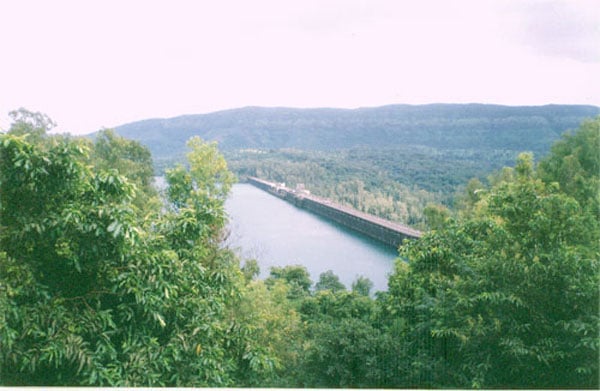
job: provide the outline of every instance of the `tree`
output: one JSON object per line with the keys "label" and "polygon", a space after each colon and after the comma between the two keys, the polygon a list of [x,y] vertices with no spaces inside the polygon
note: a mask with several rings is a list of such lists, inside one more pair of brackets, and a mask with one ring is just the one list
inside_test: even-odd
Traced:
{"label": "tree", "polygon": [[[182,189],[178,187],[169,190],[169,194],[171,201],[177,204],[181,204],[185,200],[181,199],[188,193],[193,192],[194,197],[205,199],[213,199],[222,202],[224,202],[235,179],[233,175],[227,168],[227,163],[224,158],[219,152],[215,142],[209,143],[205,142],[198,137],[192,137],[187,144],[191,150],[187,155],[190,167],[189,173],[185,175],[185,185],[190,187],[181,193]],[[182,175],[185,170],[181,165],[176,168],[167,172],[167,181],[173,180],[177,177]]]}
{"label": "tree", "polygon": [[180,165],[166,172],[166,179],[168,184],[167,195],[171,211],[172,223],[180,227],[169,236],[177,243],[177,247],[183,249],[193,244],[198,240],[217,242],[221,239],[226,221],[226,216],[224,210],[224,203],[235,178],[227,169],[227,164],[223,156],[219,154],[216,143],[205,143],[199,137],[194,137],[187,143],[191,150],[187,155],[190,166],[189,170]]}
{"label": "tree", "polygon": [[407,264],[398,260],[394,274],[390,278],[386,307],[391,320],[400,318],[404,323],[402,349],[418,364],[408,368],[399,362],[397,371],[404,371],[408,386],[428,378],[430,386],[489,387],[550,387],[585,388],[598,386],[598,327],[599,243],[600,233],[598,220],[584,209],[576,199],[539,180],[530,155],[520,155],[512,178],[496,183],[479,203],[477,215],[460,222],[452,222],[443,229],[403,246],[401,254],[411,261]]}
{"label": "tree", "polygon": [[278,280],[282,280],[290,286],[289,298],[293,300],[301,298],[309,294],[312,283],[310,275],[305,267],[300,265],[289,265],[284,267],[272,267],[270,271],[270,277],[266,279],[265,283],[269,286],[273,284]]}
{"label": "tree", "polygon": [[381,387],[379,372],[379,368],[383,366],[379,359],[384,346],[382,345],[383,339],[379,330],[364,320],[353,318],[345,318],[327,322],[311,324],[310,331],[311,338],[307,343],[309,347],[304,353],[301,383],[304,387],[329,388],[352,388]]}
{"label": "tree", "polygon": [[455,211],[459,213],[462,216],[466,217],[472,214],[477,203],[481,199],[487,188],[478,178],[471,178],[468,182],[463,190],[456,195],[454,201]]}
{"label": "tree", "polygon": [[245,261],[244,265],[241,269],[247,282],[251,281],[260,275],[260,268],[258,264],[258,261],[254,259],[249,259]]}
{"label": "tree", "polygon": [[445,207],[441,205],[428,204],[423,211],[423,214],[426,222],[430,229],[438,229],[442,227],[450,216],[449,210]]}
{"label": "tree", "polygon": [[133,189],[124,178],[113,173],[101,172],[94,174],[83,164],[83,157],[88,151],[82,142],[59,140],[49,145],[47,151],[25,141],[25,136],[4,135],[2,139],[0,204],[2,208],[0,244],[10,258],[18,259],[31,267],[31,271],[38,281],[53,291],[69,297],[77,296],[91,290],[93,285],[98,283],[101,260],[116,258],[134,236],[131,226],[133,219],[128,204],[133,196]]}
{"label": "tree", "polygon": [[596,214],[600,211],[598,207],[600,182],[600,155],[598,151],[600,147],[600,117],[595,118],[597,119],[585,121],[577,132],[567,132],[561,140],[552,146],[552,153],[540,162],[539,167],[540,178],[547,183],[555,182],[559,184],[561,191],[575,198],[583,207],[592,204],[596,209]]}
{"label": "tree", "polygon": [[298,356],[302,342],[302,323],[293,303],[287,299],[290,287],[280,279],[268,287],[262,280],[250,280],[244,288],[242,298],[233,311],[232,317],[238,330],[239,339],[235,345],[238,360],[236,380],[236,387],[288,387],[296,385],[290,381],[299,364]]}
{"label": "tree", "polygon": [[346,288],[343,283],[339,282],[339,277],[333,273],[333,271],[329,270],[320,274],[319,279],[315,286],[315,290],[317,291],[329,290],[333,292],[343,291],[347,289]]}
{"label": "tree", "polygon": [[358,276],[354,282],[352,284],[352,292],[362,296],[369,296],[371,291],[373,287],[373,283],[369,278],[362,276]]}
{"label": "tree", "polygon": [[141,211],[155,210],[158,206],[159,201],[157,192],[154,186],[154,175],[152,158],[149,150],[137,141],[129,140],[119,136],[112,130],[103,130],[96,135],[90,154],[90,160],[96,170],[115,170],[121,175],[126,177],[128,181],[136,186],[134,202],[135,206]]}
{"label": "tree", "polygon": [[3,384],[76,384],[84,378],[98,378],[97,360],[106,362],[116,352],[108,341],[116,326],[111,313],[116,292],[111,287],[115,271],[122,266],[123,256],[135,241],[137,236],[128,204],[132,196],[132,189],[123,177],[104,173],[93,174],[82,162],[87,150],[82,143],[60,140],[43,148],[26,142],[26,136],[0,135],[0,245],[4,254],[0,268],[2,316],[0,328],[6,331],[1,335],[0,374]]}
{"label": "tree", "polygon": [[[222,204],[227,189],[227,174],[198,167],[204,160],[192,159],[190,171],[179,170],[180,177],[189,178],[197,187],[184,188],[176,179],[178,199],[185,201],[179,207],[162,209],[143,217],[135,210],[133,185],[115,170],[93,170],[89,164],[88,143],[78,140],[50,138],[41,145],[29,142],[28,137],[9,134],[0,136],[0,345],[0,382],[4,385],[186,386],[221,386],[237,384],[241,364],[260,354],[268,360],[260,345],[249,343],[254,337],[243,327],[236,327],[234,310],[242,296],[244,280],[235,257],[230,251],[219,248],[218,239],[225,220]],[[246,376],[263,373],[261,369],[250,365]],[[192,173],[211,171],[216,175],[199,178]],[[238,353],[245,345],[247,356],[240,361]]]}
{"label": "tree", "polygon": [[38,112],[32,112],[24,108],[21,108],[8,112],[13,121],[8,133],[15,135],[22,135],[29,134],[29,141],[39,141],[46,136],[49,131],[56,127],[56,123],[49,117],[45,114]]}
{"label": "tree", "polygon": [[296,375],[296,386],[311,387],[384,387],[382,371],[385,366],[384,360],[390,357],[383,353],[387,350],[388,342],[376,318],[377,305],[371,298],[344,290],[325,289],[316,292],[313,296],[305,297],[300,306],[300,312],[306,326],[303,348],[301,354],[300,371]]}

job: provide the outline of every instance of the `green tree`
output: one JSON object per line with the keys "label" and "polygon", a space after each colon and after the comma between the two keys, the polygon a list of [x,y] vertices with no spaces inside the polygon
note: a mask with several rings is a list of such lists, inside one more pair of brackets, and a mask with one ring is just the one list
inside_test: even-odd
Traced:
{"label": "green tree", "polygon": [[190,168],[188,173],[181,165],[174,169],[167,172],[167,179],[170,184],[177,178],[181,176],[186,178],[176,186],[172,186],[169,190],[169,194],[171,202],[180,205],[186,201],[185,197],[189,194],[193,194],[194,198],[207,199],[212,199],[217,201],[224,202],[235,179],[232,173],[228,170],[226,161],[219,151],[215,142],[209,143],[205,142],[198,137],[192,137],[187,144],[191,150],[187,155]]}
{"label": "green tree", "polygon": [[299,364],[299,353],[302,342],[302,325],[294,304],[288,298],[290,286],[280,279],[268,287],[262,280],[253,280],[248,282],[243,292],[242,298],[234,310],[232,316],[238,330],[239,339],[235,345],[238,360],[236,382],[236,386],[251,387],[287,387],[296,385],[290,381]]}
{"label": "green tree", "polygon": [[450,211],[445,207],[441,205],[428,204],[423,211],[426,223],[430,229],[441,229],[450,216]]}
{"label": "green tree", "polygon": [[260,268],[258,264],[258,261],[254,259],[247,259],[241,269],[247,282],[251,281],[256,278],[260,275]]}
{"label": "green tree", "polygon": [[398,363],[397,371],[405,373],[405,384],[427,384],[431,386],[488,387],[557,387],[577,388],[598,387],[598,327],[599,243],[600,233],[598,220],[584,209],[576,199],[537,179],[531,155],[521,155],[518,160],[512,179],[497,183],[479,203],[480,211],[477,215],[459,223],[453,222],[443,229],[403,246],[401,254],[410,260],[409,265],[398,260],[394,274],[390,278],[386,307],[390,319],[401,319],[404,324],[402,348],[417,365],[408,366],[403,362]]}
{"label": "green tree", "polygon": [[466,186],[456,195],[454,201],[455,211],[463,217],[471,216],[474,212],[475,206],[485,193],[487,187],[477,178],[471,178],[468,182]]}
{"label": "green tree", "polygon": [[94,350],[99,349],[100,360],[107,360],[115,349],[106,345],[115,324],[110,309],[103,305],[116,294],[110,287],[115,269],[122,266],[122,256],[137,238],[128,204],[132,196],[132,189],[123,177],[102,173],[93,174],[82,162],[87,150],[82,143],[59,141],[43,149],[24,140],[26,136],[0,135],[0,207],[0,244],[4,255],[0,269],[2,314],[2,352],[0,358],[0,375],[3,384],[76,384],[84,377],[98,377],[98,372],[94,370]]}
{"label": "green tree", "polygon": [[191,150],[187,155],[189,166],[187,170],[182,164],[166,172],[166,179],[168,184],[167,193],[169,204],[172,210],[170,215],[171,223],[179,227],[168,235],[180,250],[192,246],[199,240],[217,242],[221,240],[226,220],[226,215],[224,211],[224,203],[235,178],[227,169],[227,164],[223,156],[219,154],[216,143],[205,143],[199,137],[194,137],[187,143]]}
{"label": "green tree", "polygon": [[24,108],[21,108],[8,112],[13,121],[8,133],[15,135],[29,135],[29,141],[33,141],[38,142],[46,136],[49,131],[56,127],[56,123],[49,117],[45,114],[38,112],[32,112]]}
{"label": "green tree", "polygon": [[379,360],[383,346],[381,332],[366,321],[353,318],[345,318],[334,321],[311,325],[310,332],[312,338],[307,342],[308,346],[303,359],[303,377],[300,381],[304,387],[331,388],[354,388],[381,387],[379,369],[384,365]]}
{"label": "green tree", "polygon": [[318,291],[329,290],[333,292],[343,291],[347,289],[346,288],[343,283],[340,282],[339,278],[332,270],[328,270],[327,272],[321,273],[319,277],[319,281],[315,285],[315,289],[318,293]]}
{"label": "green tree", "polygon": [[270,275],[265,281],[267,285],[271,285],[280,280],[281,280],[290,285],[289,298],[293,300],[302,298],[310,293],[310,289],[312,285],[312,281],[306,267],[299,265],[289,265],[282,267],[272,267],[270,271]]}
{"label": "green tree", "polygon": [[353,292],[359,295],[365,296],[369,296],[371,291],[373,287],[373,283],[369,278],[362,276],[358,276],[355,281],[352,282],[352,286],[351,287]]}
{"label": "green tree", "polygon": [[[85,141],[52,138],[39,145],[29,142],[26,136],[0,135],[0,366],[0,383],[4,385],[187,386],[221,386],[238,384],[240,364],[240,346],[247,346],[248,357],[265,356],[264,346],[248,343],[254,338],[235,323],[234,310],[242,297],[244,281],[237,259],[232,253],[219,247],[218,238],[225,219],[222,207],[226,186],[218,184],[230,176],[216,171],[213,178],[202,176],[204,187],[218,189],[208,194],[193,187],[179,197],[186,202],[178,208],[165,208],[143,218],[136,211],[134,186],[115,170],[93,170],[89,164],[88,145]],[[192,159],[190,171],[180,171],[183,177],[201,183],[192,173],[201,171],[202,160]],[[250,366],[246,376],[264,373],[260,368]]]}
{"label": "green tree", "polygon": [[390,357],[384,353],[388,347],[388,341],[380,328],[376,318],[377,308],[376,304],[370,297],[343,290],[333,291],[328,289],[315,292],[314,296],[306,297],[301,304],[300,311],[306,326],[303,348],[301,358],[300,372],[296,375],[296,386],[309,387],[384,387],[382,371],[385,366],[384,360]]}
{"label": "green tree", "polygon": [[18,259],[32,267],[31,271],[46,287],[69,297],[88,292],[97,281],[101,260],[118,257],[134,234],[131,227],[133,220],[128,204],[133,196],[133,189],[123,177],[107,172],[92,173],[83,163],[83,157],[88,151],[83,142],[54,141],[46,151],[25,141],[25,136],[7,136],[2,137],[1,175],[0,182],[2,189],[0,195],[2,211],[0,218],[1,231],[0,244],[9,257]]}
{"label": "green tree", "polygon": [[96,135],[90,154],[91,162],[96,170],[105,170],[103,171],[115,170],[121,175],[126,177],[128,181],[136,186],[136,190],[134,201],[135,206],[141,211],[147,211],[156,210],[159,205],[158,195],[154,185],[154,175],[152,158],[149,150],[136,141],[126,139],[117,135],[113,130],[103,130]]}
{"label": "green tree", "polygon": [[566,133],[561,140],[553,145],[551,154],[540,162],[539,166],[540,178],[547,183],[555,182],[559,184],[561,191],[575,198],[581,205],[594,207],[597,214],[600,210],[599,205],[600,173],[600,121],[600,116],[595,119],[584,122],[578,131]]}

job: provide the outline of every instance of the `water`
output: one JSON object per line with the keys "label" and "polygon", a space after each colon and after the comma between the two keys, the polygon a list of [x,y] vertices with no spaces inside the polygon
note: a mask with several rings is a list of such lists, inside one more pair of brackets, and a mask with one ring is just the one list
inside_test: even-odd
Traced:
{"label": "water", "polygon": [[229,247],[234,248],[243,259],[256,259],[261,269],[261,278],[268,277],[271,266],[304,265],[311,275],[313,282],[318,281],[319,274],[331,269],[349,289],[357,276],[361,275],[369,278],[374,283],[374,290],[387,290],[387,276],[392,271],[394,260],[397,256],[396,249],[379,243],[292,205],[249,184],[235,184],[232,189],[230,196],[225,205],[230,221],[229,228],[231,233],[226,243]]}

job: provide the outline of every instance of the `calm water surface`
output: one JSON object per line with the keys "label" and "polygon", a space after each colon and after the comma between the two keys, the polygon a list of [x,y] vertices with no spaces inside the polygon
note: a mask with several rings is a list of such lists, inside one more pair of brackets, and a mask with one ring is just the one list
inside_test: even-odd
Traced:
{"label": "calm water surface", "polygon": [[249,184],[235,184],[225,206],[230,219],[229,229],[231,233],[227,241],[229,247],[234,248],[243,259],[255,258],[258,262],[261,270],[261,277],[268,277],[271,266],[280,266],[300,264],[306,266],[314,282],[318,281],[320,273],[331,270],[338,275],[347,288],[351,288],[351,283],[360,275],[367,277],[374,283],[374,290],[387,290],[387,275],[392,271],[397,252],[394,248],[383,245],[378,242],[354,233],[340,226],[294,206]]}

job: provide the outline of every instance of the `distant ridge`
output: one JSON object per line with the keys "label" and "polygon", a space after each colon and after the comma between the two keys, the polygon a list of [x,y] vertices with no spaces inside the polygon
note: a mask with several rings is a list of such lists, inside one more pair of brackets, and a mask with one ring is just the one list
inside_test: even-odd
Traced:
{"label": "distant ridge", "polygon": [[441,104],[411,105],[399,104],[377,107],[350,109],[323,108],[247,107],[202,114],[184,115],[166,119],[149,119],[121,125],[115,129],[118,134],[141,142],[149,147],[156,158],[168,158],[180,155],[185,151],[185,141],[196,134],[205,140],[218,142],[220,148],[226,150],[247,148],[266,149],[292,148],[310,150],[331,150],[358,147],[390,147],[402,145],[419,145],[442,149],[483,149],[526,150],[545,155],[550,146],[565,130],[577,128],[582,120],[600,115],[600,107],[581,105],[510,106],[483,104]]}

